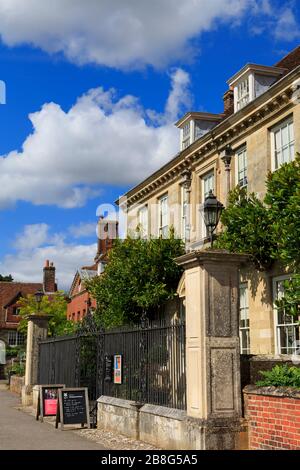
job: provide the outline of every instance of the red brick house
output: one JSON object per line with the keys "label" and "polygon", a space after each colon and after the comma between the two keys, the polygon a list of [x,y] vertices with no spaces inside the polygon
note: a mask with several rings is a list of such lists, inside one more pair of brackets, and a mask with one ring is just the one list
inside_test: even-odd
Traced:
{"label": "red brick house", "polygon": [[68,320],[76,321],[81,321],[85,316],[89,307],[96,308],[96,302],[91,298],[84,285],[84,280],[89,279],[97,275],[97,266],[96,264],[90,267],[84,267],[77,271],[74,277],[69,293],[70,302],[68,303],[67,310],[67,316]]}
{"label": "red brick house", "polygon": [[101,275],[103,272],[107,263],[107,254],[113,245],[113,241],[118,235],[118,226],[116,221],[109,221],[100,216],[98,223],[98,233],[97,252],[94,261],[96,263],[90,266],[83,267],[76,272],[69,293],[69,301],[67,309],[67,316],[68,320],[76,321],[81,321],[85,316],[89,307],[96,308],[96,304],[95,300],[91,298],[84,285],[85,279],[89,279],[97,275]]}
{"label": "red brick house", "polygon": [[24,340],[24,336],[16,330],[20,321],[19,310],[17,303],[21,297],[25,297],[30,294],[35,294],[36,291],[41,290],[46,294],[50,294],[58,290],[55,281],[55,268],[52,263],[46,262],[43,271],[43,282],[39,283],[9,282],[0,282],[0,340],[3,340],[8,346],[17,346],[23,344]]}

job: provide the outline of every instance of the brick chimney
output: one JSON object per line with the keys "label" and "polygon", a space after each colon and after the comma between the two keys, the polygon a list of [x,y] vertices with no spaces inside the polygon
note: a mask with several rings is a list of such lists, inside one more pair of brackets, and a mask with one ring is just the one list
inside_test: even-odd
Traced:
{"label": "brick chimney", "polygon": [[226,117],[234,113],[234,93],[232,89],[227,90],[223,96],[224,108],[224,113],[226,116]]}
{"label": "brick chimney", "polygon": [[52,262],[50,264],[49,260],[46,260],[45,265],[43,269],[43,289],[45,293],[51,293],[56,292],[57,288],[55,280],[55,268]]}

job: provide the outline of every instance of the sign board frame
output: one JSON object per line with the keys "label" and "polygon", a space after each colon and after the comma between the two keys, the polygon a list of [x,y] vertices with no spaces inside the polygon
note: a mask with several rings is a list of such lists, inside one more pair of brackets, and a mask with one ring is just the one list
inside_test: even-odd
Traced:
{"label": "sign board frame", "polygon": [[58,428],[58,425],[60,422],[61,426],[61,430],[64,430],[64,427],[70,423],[64,423],[64,419],[63,398],[62,393],[79,392],[84,392],[86,416],[86,418],[84,422],[80,421],[77,423],[71,423],[74,424],[80,424],[83,429],[85,423],[89,429],[90,427],[90,414],[88,394],[88,388],[86,387],[73,387],[71,388],[63,388],[58,390],[58,405],[57,410],[55,427]]}
{"label": "sign board frame", "polygon": [[[46,417],[54,417],[57,415],[55,414],[45,414],[44,397],[44,390],[49,389],[57,389],[57,392],[59,389],[63,389],[65,388],[65,384],[49,384],[45,385],[39,385],[38,399],[37,403],[36,416],[36,420],[44,421],[42,420]],[[57,396],[57,408],[58,406],[58,394]]]}
{"label": "sign board frame", "polygon": [[115,354],[114,357],[113,376],[113,380],[114,384],[121,385],[122,383],[122,372],[123,360],[123,356],[120,354]]}

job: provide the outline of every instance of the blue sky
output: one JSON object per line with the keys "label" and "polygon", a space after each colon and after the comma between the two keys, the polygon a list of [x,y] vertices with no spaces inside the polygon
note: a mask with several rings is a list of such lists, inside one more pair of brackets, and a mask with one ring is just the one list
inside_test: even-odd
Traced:
{"label": "blue sky", "polygon": [[152,0],[116,0],[112,3],[107,0],[43,0],[8,0],[0,0],[0,80],[5,81],[7,89],[6,104],[0,106],[0,222],[1,226],[0,273],[13,275],[18,280],[39,280],[44,259],[50,258],[57,265],[57,276],[61,287],[67,288],[77,267],[92,262],[95,251],[96,210],[99,204],[112,203],[117,197],[172,157],[179,149],[179,136],[173,124],[184,112],[191,109],[217,113],[222,111],[222,96],[227,88],[226,81],[247,62],[272,65],[300,43],[298,23],[300,12],[296,1],[238,0]]}

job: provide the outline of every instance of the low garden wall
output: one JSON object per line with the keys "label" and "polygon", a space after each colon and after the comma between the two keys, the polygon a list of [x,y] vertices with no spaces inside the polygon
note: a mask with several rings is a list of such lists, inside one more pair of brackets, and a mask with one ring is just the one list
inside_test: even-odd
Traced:
{"label": "low garden wall", "polygon": [[12,375],[10,379],[10,391],[19,395],[21,395],[23,385],[25,384],[25,377],[20,377],[16,375]]}
{"label": "low garden wall", "polygon": [[[137,403],[130,401],[106,396],[102,396],[97,400],[98,406],[98,412],[97,419],[98,427],[107,430],[122,434],[129,437],[149,443],[158,448],[173,450],[200,450],[204,448],[204,425],[202,421],[196,419],[188,418],[185,411],[148,404],[139,407]],[[243,420],[237,423],[239,430],[235,444],[237,450],[247,449],[248,440],[247,431],[247,423]]]}
{"label": "low garden wall", "polygon": [[283,387],[260,387],[249,385],[244,390],[246,419],[248,419],[249,433],[249,450],[300,450],[300,390]]}

